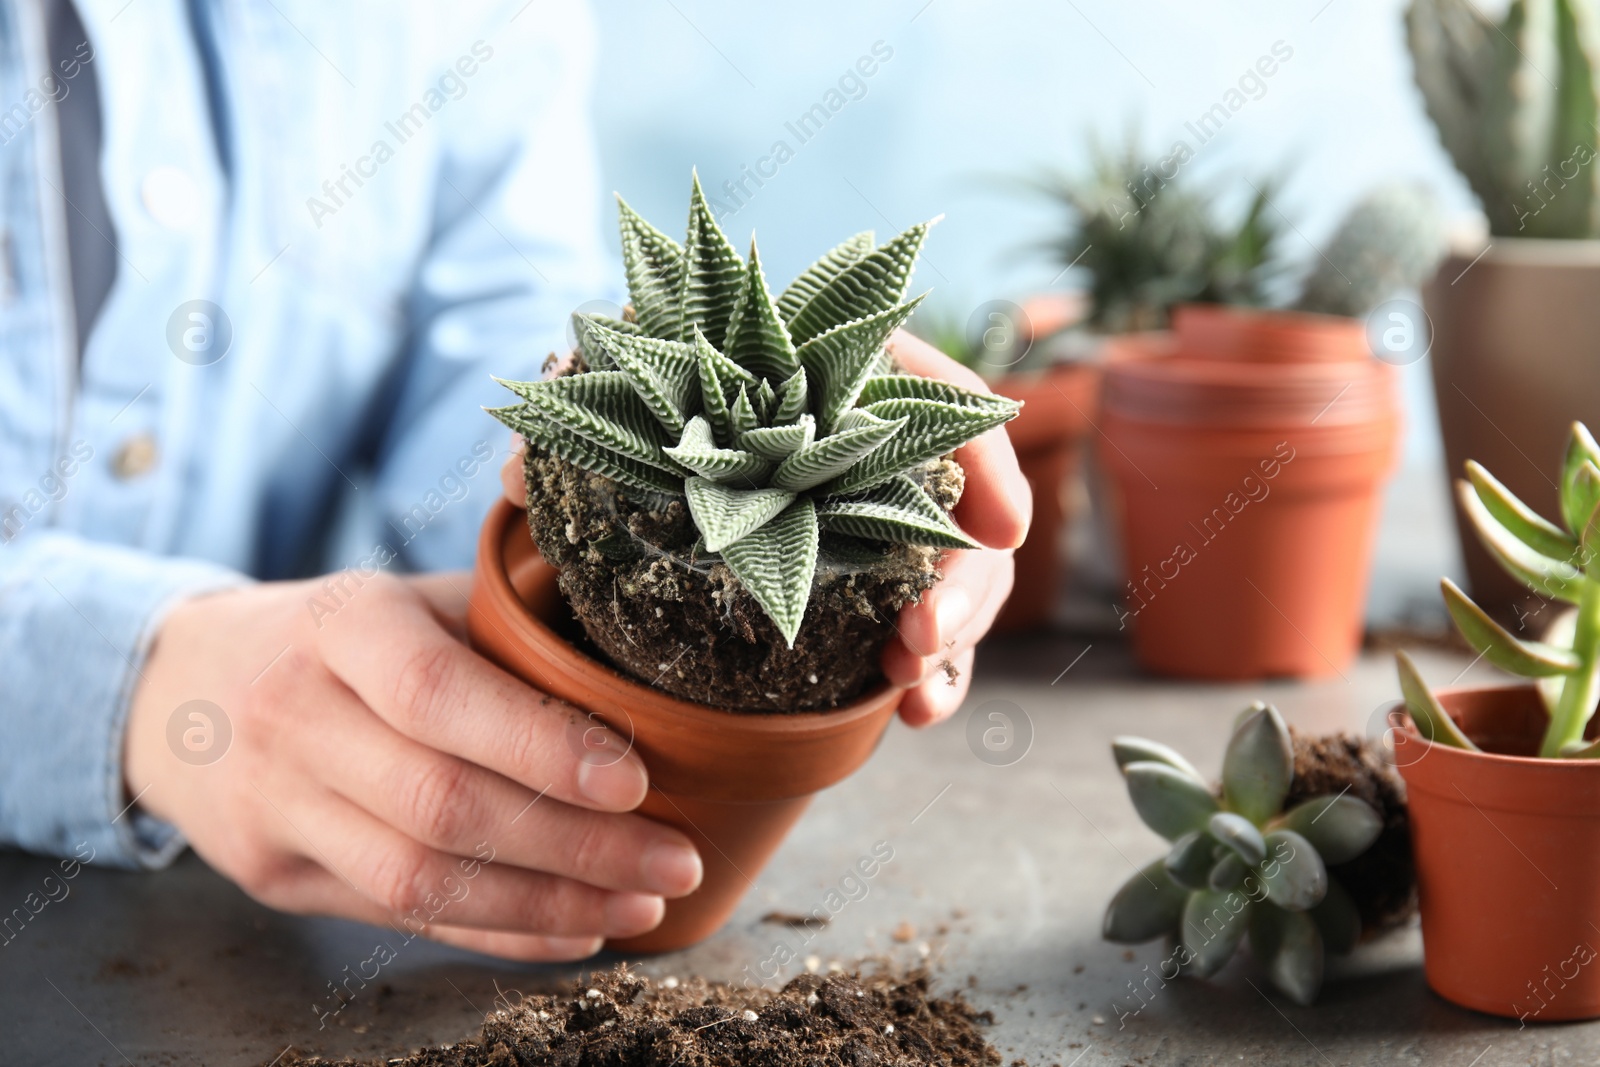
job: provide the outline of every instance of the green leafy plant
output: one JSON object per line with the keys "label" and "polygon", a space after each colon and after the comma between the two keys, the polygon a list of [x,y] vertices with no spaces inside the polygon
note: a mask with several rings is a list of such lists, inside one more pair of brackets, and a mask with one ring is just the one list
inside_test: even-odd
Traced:
{"label": "green leafy plant", "polygon": [[1326,868],[1356,858],[1374,843],[1383,827],[1378,813],[1364,801],[1345,794],[1315,797],[1283,811],[1294,777],[1293,749],[1287,727],[1276,709],[1258,702],[1241,715],[1226,750],[1220,791],[1214,792],[1193,765],[1166,745],[1123,736],[1113,741],[1113,752],[1141,820],[1173,844],[1166,856],[1135,873],[1114,896],[1105,915],[1103,937],[1117,943],[1139,943],[1166,936],[1177,971],[1205,978],[1223,968],[1248,932],[1252,954],[1265,966],[1274,985],[1297,1003],[1310,1004],[1321,990],[1325,952],[1349,952],[1363,927],[1357,906]]}
{"label": "green leafy plant", "polygon": [[706,555],[721,559],[793,646],[806,612],[824,534],[868,554],[889,544],[977,548],[923,489],[920,478],[924,465],[1016,415],[1018,402],[895,371],[884,345],[922,300],[904,300],[928,225],[916,225],[879,247],[870,232],[856,235],[826,254],[773,298],[753,240],[748,260],[740,256],[718,225],[695,178],[686,239],[679,245],[619,200],[623,258],[632,305],[624,319],[575,315],[581,372],[537,382],[502,382],[523,401],[491,412],[535,446],[639,494],[685,498]]}
{"label": "green leafy plant", "polygon": [[[1600,758],[1600,742],[1586,743],[1583,735],[1600,699],[1600,465],[1600,448],[1583,423],[1574,423],[1559,481],[1560,522],[1553,522],[1536,513],[1476,462],[1466,463],[1466,478],[1457,482],[1458,499],[1482,544],[1505,570],[1542,596],[1575,605],[1552,622],[1542,642],[1518,638],[1495,621],[1448,579],[1441,580],[1445,603],[1460,633],[1488,662],[1514,674],[1536,679],[1551,716],[1539,755],[1546,758]],[[1409,656],[1397,654],[1401,686],[1411,718],[1422,735],[1430,741],[1476,750],[1428,689]]]}
{"label": "green leafy plant", "polygon": [[1412,0],[1405,18],[1416,80],[1442,143],[1482,204],[1493,234],[1577,239],[1600,234],[1596,173],[1591,164],[1600,148],[1600,98],[1597,94],[1595,58],[1599,28],[1595,6],[1570,0],[1513,0],[1499,25],[1487,17],[1469,0]]}

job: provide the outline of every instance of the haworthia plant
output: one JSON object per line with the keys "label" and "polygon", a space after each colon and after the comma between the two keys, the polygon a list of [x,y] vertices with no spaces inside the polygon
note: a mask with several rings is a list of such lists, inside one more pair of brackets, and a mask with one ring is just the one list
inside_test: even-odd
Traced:
{"label": "haworthia plant", "polygon": [[1166,857],[1136,872],[1110,901],[1102,936],[1117,943],[1138,943],[1166,936],[1173,971],[1207,978],[1225,965],[1245,937],[1274,985],[1298,1004],[1311,1004],[1320,992],[1325,954],[1349,952],[1361,933],[1361,917],[1347,891],[1328,873],[1328,866],[1348,862],[1368,850],[1383,828],[1379,814],[1363,800],[1343,794],[1313,798],[1283,810],[1295,774],[1291,738],[1278,710],[1258,702],[1241,715],[1226,750],[1220,791],[1213,791],[1190,763],[1166,746],[1140,738],[1115,738],[1112,749],[1140,818],[1173,844]]}
{"label": "haworthia plant", "polygon": [[748,259],[740,256],[718,225],[695,178],[684,243],[663,235],[619,199],[623,256],[633,313],[621,320],[579,313],[574,320],[583,370],[541,382],[502,382],[523,401],[491,412],[534,444],[631,492],[683,497],[708,554],[719,556],[793,646],[804,619],[824,533],[873,545],[905,544],[955,549],[977,547],[921,487],[925,465],[1017,415],[1018,402],[895,371],[884,345],[920,302],[905,297],[928,225],[916,225],[880,247],[869,233],[858,234],[827,253],[774,298],[753,240]]}
{"label": "haworthia plant", "polygon": [[[1458,500],[1483,545],[1506,571],[1540,595],[1574,606],[1553,621],[1541,641],[1518,637],[1502,627],[1447,578],[1441,582],[1446,606],[1461,634],[1491,663],[1511,673],[1536,679],[1551,717],[1539,753],[1542,757],[1600,758],[1600,742],[1585,742],[1585,731],[1600,702],[1600,447],[1583,424],[1573,423],[1559,481],[1559,521],[1548,520],[1526,505],[1484,468],[1469,460],[1465,479],[1457,482]],[[1419,732],[1430,741],[1471,749],[1475,748],[1425,686],[1413,662],[1401,652],[1398,657],[1400,678],[1409,713]]]}
{"label": "haworthia plant", "polygon": [[1471,0],[1412,0],[1405,19],[1415,78],[1443,144],[1481,202],[1495,235],[1582,239],[1600,234],[1600,177],[1592,164],[1600,148],[1600,86],[1595,75],[1600,53],[1600,11],[1582,0],[1513,0],[1499,25],[1483,14]]}

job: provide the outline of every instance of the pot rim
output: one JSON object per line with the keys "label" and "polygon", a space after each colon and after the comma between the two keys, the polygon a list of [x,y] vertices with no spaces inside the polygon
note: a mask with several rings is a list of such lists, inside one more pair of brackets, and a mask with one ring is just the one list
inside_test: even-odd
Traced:
{"label": "pot rim", "polygon": [[[1509,768],[1523,768],[1560,773],[1600,773],[1600,760],[1575,760],[1514,755],[1480,750],[1476,751],[1430,741],[1422,737],[1407,711],[1405,731],[1424,747],[1424,755],[1398,769],[1403,770],[1420,762],[1437,751],[1451,758]],[[1439,700],[1475,693],[1517,694],[1521,699],[1530,693],[1537,696],[1537,686],[1531,683],[1504,683],[1466,686],[1447,686],[1432,691]],[[1397,700],[1392,705],[1395,710],[1405,710],[1404,700]]]}
{"label": "pot rim", "polygon": [[1450,247],[1449,258],[1461,260],[1482,260],[1498,264],[1534,267],[1565,268],[1591,266],[1600,267],[1600,238],[1580,238],[1576,239],[1515,237],[1490,235],[1481,240],[1474,239],[1470,244]]}
{"label": "pot rim", "polygon": [[1182,333],[1179,322],[1184,316],[1195,316],[1201,318],[1230,318],[1259,325],[1278,327],[1296,327],[1324,332],[1343,333],[1363,333],[1362,319],[1350,316],[1282,308],[1255,307],[1216,303],[1186,302],[1174,306],[1172,316],[1174,333]]}
{"label": "pot rim", "polygon": [[595,685],[601,696],[618,704],[629,716],[636,711],[646,712],[663,724],[675,729],[730,732],[747,738],[781,742],[785,738],[841,731],[880,713],[885,699],[895,695],[898,689],[886,681],[847,704],[829,710],[786,713],[737,712],[684,701],[632,679],[611,666],[583,652],[541,620],[528,607],[512,585],[505,564],[504,549],[510,525],[523,517],[526,512],[501,496],[483,523],[479,537],[477,576],[484,581],[501,618],[513,627],[515,638]]}

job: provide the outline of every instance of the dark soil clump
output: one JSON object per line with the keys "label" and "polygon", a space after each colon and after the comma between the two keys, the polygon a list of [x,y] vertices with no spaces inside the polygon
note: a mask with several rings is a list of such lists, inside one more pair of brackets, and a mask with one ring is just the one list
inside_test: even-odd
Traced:
{"label": "dark soil clump", "polygon": [[[618,668],[647,684],[689,701],[732,710],[777,713],[826,709],[850,701],[881,679],[878,657],[894,631],[894,618],[902,606],[917,599],[938,580],[937,550],[895,545],[886,557],[876,545],[827,536],[802,629],[792,650],[761,608],[721,561],[696,552],[697,534],[683,499],[635,500],[608,478],[586,472],[540,449],[530,448],[525,463],[531,534],[543,557],[560,571],[559,587],[593,644]],[[924,485],[942,506],[953,507],[962,490],[961,468],[945,459],[924,471]]]}
{"label": "dark soil clump", "polygon": [[1286,808],[1315,797],[1345,792],[1368,803],[1379,813],[1384,827],[1369,850],[1347,863],[1329,867],[1329,871],[1351,895],[1360,912],[1366,937],[1403,925],[1417,910],[1417,890],[1403,782],[1386,760],[1378,742],[1352,735],[1309,737],[1291,730],[1294,753],[1294,776]]}
{"label": "dark soil clump", "polygon": [[[625,966],[576,984],[568,995],[531,997],[488,1016],[479,1039],[396,1059],[338,1062],[339,1067],[660,1067],[912,1067],[999,1067],[1003,1058],[985,1041],[980,1028],[993,1022],[989,1013],[973,1011],[958,992],[947,999],[930,996],[928,975],[801,975],[778,992],[745,990],[693,979],[670,988],[632,973]],[[332,1060],[292,1059],[285,1064],[332,1066]]]}

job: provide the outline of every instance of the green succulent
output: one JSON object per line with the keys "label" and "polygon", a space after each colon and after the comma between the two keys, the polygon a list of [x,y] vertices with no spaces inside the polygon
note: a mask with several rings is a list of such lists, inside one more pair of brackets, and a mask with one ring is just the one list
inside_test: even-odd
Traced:
{"label": "green succulent", "polygon": [[1222,969],[1248,932],[1252,954],[1265,966],[1274,985],[1298,1004],[1311,1004],[1321,989],[1325,952],[1342,953],[1353,948],[1361,932],[1361,917],[1348,892],[1328,874],[1328,865],[1351,861],[1374,843],[1383,827],[1380,817],[1368,803],[1345,794],[1312,798],[1283,811],[1294,776],[1293,749],[1287,727],[1277,709],[1257,702],[1240,716],[1225,753],[1220,796],[1187,760],[1167,746],[1140,738],[1118,737],[1112,749],[1141,820],[1173,844],[1167,855],[1138,871],[1115,895],[1104,918],[1103,937],[1117,943],[1139,943],[1166,936],[1176,971],[1204,978]]}
{"label": "green succulent", "polygon": [[1390,184],[1371,191],[1352,207],[1312,265],[1296,307],[1307,312],[1361,317],[1398,291],[1417,287],[1433,272],[1445,248],[1444,224],[1436,200],[1423,188],[1409,184]]}
{"label": "green succulent", "polygon": [[[1587,743],[1583,737],[1600,697],[1600,448],[1585,426],[1574,422],[1560,475],[1558,523],[1540,516],[1475,461],[1466,463],[1466,479],[1457,481],[1458,500],[1482,544],[1506,571],[1542,596],[1576,606],[1552,621],[1543,641],[1520,639],[1498,624],[1449,579],[1441,580],[1445,604],[1460,633],[1488,662],[1511,673],[1536,679],[1551,716],[1539,753],[1544,758],[1600,758],[1600,742]],[[1397,655],[1402,690],[1412,719],[1423,736],[1431,741],[1477,750],[1427,688],[1411,659],[1402,652]]]}
{"label": "green succulent", "polygon": [[504,382],[523,402],[490,412],[538,447],[646,497],[683,497],[703,544],[697,556],[720,558],[780,630],[791,648],[800,631],[824,537],[857,558],[903,544],[955,549],[977,547],[922,488],[925,465],[1018,414],[1018,402],[895,371],[884,345],[923,299],[904,300],[928,224],[916,225],[879,247],[867,231],[829,251],[773,298],[753,239],[748,260],[740,256],[718,225],[695,177],[686,238],[682,245],[657,230],[619,199],[623,258],[633,311],[621,320],[580,313],[574,319],[582,370],[539,382]]}
{"label": "green succulent", "polygon": [[1513,0],[1498,26],[1469,0],[1412,0],[1405,19],[1416,80],[1445,149],[1481,201],[1494,235],[1583,239],[1600,233],[1596,169],[1590,165],[1600,148],[1600,99],[1597,95],[1596,57],[1600,52],[1600,25],[1594,5],[1571,0]]}

